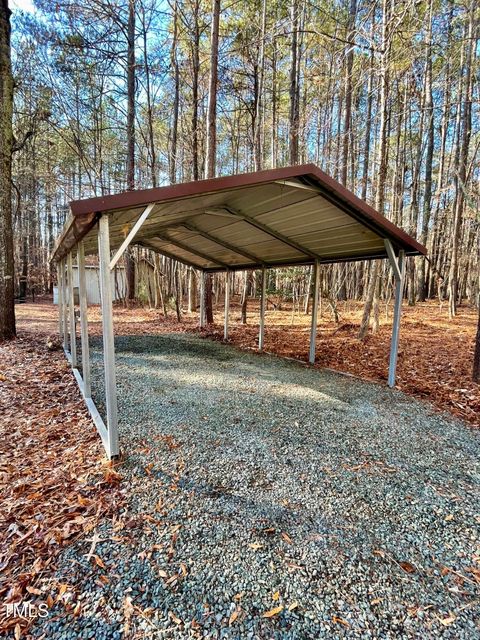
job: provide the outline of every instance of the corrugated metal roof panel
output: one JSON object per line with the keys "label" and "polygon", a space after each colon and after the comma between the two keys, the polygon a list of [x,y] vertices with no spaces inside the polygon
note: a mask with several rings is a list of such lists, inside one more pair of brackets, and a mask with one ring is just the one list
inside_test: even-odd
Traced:
{"label": "corrugated metal roof panel", "polygon": [[313,259],[338,260],[363,258],[386,257],[384,239],[388,238],[397,249],[403,249],[410,255],[425,253],[426,249],[312,164],[298,167],[259,172],[97,198],[71,203],[73,215],[58,242],[54,257],[59,260],[81,238],[85,239],[86,253],[97,252],[95,222],[98,215],[108,214],[110,218],[111,248],[116,249],[121,243],[148,203],[157,203],[135,237],[136,242],[203,269],[214,269],[247,265],[311,263]]}

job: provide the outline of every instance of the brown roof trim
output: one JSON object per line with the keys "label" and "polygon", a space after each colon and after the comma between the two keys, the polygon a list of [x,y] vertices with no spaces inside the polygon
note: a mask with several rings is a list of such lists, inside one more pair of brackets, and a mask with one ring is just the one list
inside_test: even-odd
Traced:
{"label": "brown roof trim", "polygon": [[73,249],[76,245],[90,230],[96,224],[98,216],[94,212],[77,217],[71,216],[67,221],[61,234],[57,239],[51,260],[57,262],[63,259],[71,249]]}
{"label": "brown roof trim", "polygon": [[115,209],[120,209],[144,205],[157,201],[166,201],[195,196],[211,192],[226,190],[259,184],[306,175],[314,171],[320,171],[314,164],[297,166],[247,173],[171,185],[148,189],[123,192],[119,194],[97,197],[70,202],[71,213],[76,216],[94,212],[100,212]]}
{"label": "brown roof trim", "polygon": [[138,190],[74,201],[70,203],[72,217],[66,225],[64,230],[58,239],[52,259],[60,261],[96,223],[99,214],[108,211],[145,206],[152,202],[165,202],[213,192],[228,190],[295,178],[318,188],[321,195],[351,216],[380,235],[390,239],[400,248],[405,250],[410,255],[427,254],[426,248],[371,207],[313,164],[261,171],[142,190]]}

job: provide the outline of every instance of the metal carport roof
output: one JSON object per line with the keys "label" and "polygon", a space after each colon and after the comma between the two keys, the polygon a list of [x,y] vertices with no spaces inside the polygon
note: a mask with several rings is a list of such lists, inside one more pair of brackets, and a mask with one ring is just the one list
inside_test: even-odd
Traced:
{"label": "metal carport roof", "polygon": [[83,238],[86,254],[97,252],[96,222],[101,214],[108,214],[110,221],[110,247],[114,249],[119,247],[147,205],[151,205],[148,216],[135,234],[134,242],[205,271],[269,267],[312,263],[316,260],[326,263],[330,262],[387,257],[384,239],[390,240],[396,250],[404,250],[407,255],[425,254],[427,249],[314,165],[308,165],[263,171],[144,190],[133,191],[71,202],[71,215],[57,244],[53,258],[58,261]]}

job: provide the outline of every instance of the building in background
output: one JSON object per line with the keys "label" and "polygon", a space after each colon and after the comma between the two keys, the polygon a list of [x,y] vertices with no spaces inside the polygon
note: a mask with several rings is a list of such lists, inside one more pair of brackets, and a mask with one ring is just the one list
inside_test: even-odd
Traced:
{"label": "building in background", "polygon": [[[100,275],[98,266],[85,266],[86,278],[86,282],[87,304],[100,304]],[[120,300],[124,298],[126,294],[126,281],[125,268],[116,266],[111,273],[111,278],[112,300]],[[74,294],[75,304],[79,304],[78,295],[79,280],[78,271],[78,267],[74,265],[73,270]],[[58,304],[58,287],[54,287],[54,296],[53,300],[54,304]]]}

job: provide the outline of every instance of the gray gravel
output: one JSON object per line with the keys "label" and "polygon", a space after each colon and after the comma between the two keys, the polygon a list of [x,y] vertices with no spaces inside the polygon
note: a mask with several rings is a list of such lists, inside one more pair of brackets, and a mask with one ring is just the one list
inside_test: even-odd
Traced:
{"label": "gray gravel", "polygon": [[[33,628],[37,637],[114,639],[131,637],[280,638],[480,638],[479,595],[479,508],[479,433],[420,402],[385,387],[273,357],[247,353],[188,334],[117,338],[117,370],[121,442],[127,458],[122,468],[127,505],[113,522],[104,522],[98,533],[103,540],[95,549],[107,567],[106,571],[85,560],[91,542],[82,541],[64,551],[59,577],[75,586],[83,606],[79,617],[51,615]],[[100,354],[98,342],[92,349],[94,388],[101,390],[96,402],[102,407]],[[125,596],[137,607],[125,628]],[[282,611],[269,619],[262,614],[281,605]],[[97,580],[104,573],[111,581],[103,586]]]}

